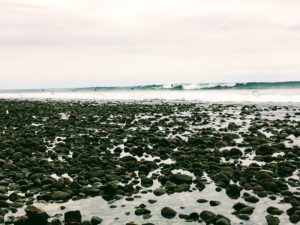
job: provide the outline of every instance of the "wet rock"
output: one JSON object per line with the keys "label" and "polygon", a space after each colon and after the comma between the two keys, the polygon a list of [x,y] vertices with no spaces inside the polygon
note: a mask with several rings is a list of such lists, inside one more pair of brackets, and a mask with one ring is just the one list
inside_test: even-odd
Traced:
{"label": "wet rock", "polygon": [[224,187],[226,187],[228,184],[229,186],[230,180],[226,175],[222,173],[219,173],[217,174],[213,177],[213,179],[217,186]]}
{"label": "wet rock", "polygon": [[245,214],[238,214],[236,215],[239,219],[244,220],[246,221],[250,219],[249,215]]}
{"label": "wet rock", "polygon": [[219,201],[210,201],[210,203],[209,201],[210,205],[214,207],[219,205],[222,203]]}
{"label": "wet rock", "polygon": [[239,211],[244,208],[249,207],[247,205],[243,203],[238,202],[234,204],[233,208],[237,211]]}
{"label": "wet rock", "polygon": [[153,180],[151,178],[143,177],[141,180],[141,185],[144,187],[151,187],[153,184]]}
{"label": "wet rock", "polygon": [[62,223],[59,219],[55,218],[57,219],[53,219],[50,224],[53,225],[62,225]]}
{"label": "wet rock", "polygon": [[173,174],[169,176],[169,180],[173,183],[178,185],[183,184],[191,184],[192,182],[192,177],[188,175],[182,174]]}
{"label": "wet rock", "polygon": [[14,223],[16,225],[46,225],[48,224],[47,219],[48,221],[49,216],[47,213],[40,209],[34,206],[28,206],[25,210],[26,215],[24,216],[22,216],[15,220]]}
{"label": "wet rock", "polygon": [[294,167],[285,165],[281,165],[283,166],[279,166],[277,170],[278,171],[278,175],[281,177],[285,177],[292,176],[293,173],[295,169]]}
{"label": "wet rock", "polygon": [[247,214],[248,215],[253,214],[254,208],[252,207],[246,207],[240,210],[239,211],[240,214]]}
{"label": "wet rock", "polygon": [[280,221],[278,217],[270,216],[272,215],[267,215],[266,218],[267,224],[270,225],[279,225]]}
{"label": "wet rock", "polygon": [[235,199],[239,198],[240,197],[241,187],[235,184],[233,184],[229,185],[226,189],[226,193],[230,198]]}
{"label": "wet rock", "polygon": [[268,155],[272,155],[276,150],[276,149],[268,145],[261,145],[263,146],[259,146],[256,150],[256,155],[264,155],[262,156]]}
{"label": "wet rock", "polygon": [[244,198],[245,200],[246,201],[252,203],[256,203],[260,200],[256,197],[254,196],[248,196]]}
{"label": "wet rock", "polygon": [[94,216],[91,218],[91,224],[93,225],[97,225],[102,223],[102,219],[100,217]]}
{"label": "wet rock", "polygon": [[207,210],[205,210],[200,213],[200,218],[204,220],[205,221],[207,221],[212,218],[215,217],[215,213],[212,212]]}
{"label": "wet rock", "polygon": [[223,218],[218,219],[215,224],[216,225],[230,225],[230,223],[231,225],[230,220]]}
{"label": "wet rock", "polygon": [[272,215],[280,215],[284,212],[283,211],[275,207],[272,206],[267,208],[267,212]]}
{"label": "wet rock", "polygon": [[161,214],[164,218],[171,219],[175,217],[177,213],[175,210],[169,207],[165,207],[161,210]]}
{"label": "wet rock", "polygon": [[69,211],[64,214],[64,220],[66,224],[66,225],[70,224],[71,225],[79,224],[78,225],[81,223],[82,217],[81,212],[78,210],[74,211]]}
{"label": "wet rock", "polygon": [[56,200],[62,200],[66,201],[66,200],[70,199],[70,194],[67,193],[62,191],[56,191],[51,194],[51,199]]}
{"label": "wet rock", "polygon": [[135,210],[135,215],[139,216],[142,215],[150,214],[151,212],[151,211],[145,208],[139,208]]}
{"label": "wet rock", "polygon": [[209,201],[205,199],[198,199],[197,202],[202,204],[203,203],[207,203]]}

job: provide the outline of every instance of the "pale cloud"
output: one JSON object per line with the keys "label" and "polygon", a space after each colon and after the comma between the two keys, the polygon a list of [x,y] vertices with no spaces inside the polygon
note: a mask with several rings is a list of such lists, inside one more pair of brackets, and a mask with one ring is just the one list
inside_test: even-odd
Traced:
{"label": "pale cloud", "polygon": [[113,0],[109,1],[97,0],[0,0],[0,88],[29,87],[117,85],[124,85],[148,83],[195,82],[223,82],[263,80],[300,80],[300,31],[299,27],[300,17],[300,2],[295,0],[282,1],[278,0],[169,0]]}

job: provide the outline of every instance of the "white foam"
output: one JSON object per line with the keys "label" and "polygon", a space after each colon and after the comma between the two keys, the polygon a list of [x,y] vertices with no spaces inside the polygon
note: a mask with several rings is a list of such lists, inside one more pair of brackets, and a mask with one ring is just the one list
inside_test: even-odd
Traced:
{"label": "white foam", "polygon": [[249,90],[187,90],[183,91],[171,90],[136,90],[102,91],[80,92],[56,92],[16,93],[0,93],[0,99],[41,99],[64,100],[87,100],[106,101],[110,100],[133,101],[165,100],[170,101],[185,101],[208,102],[233,102],[272,103],[300,103],[300,89],[281,89],[279,90],[268,89],[264,90],[255,90],[257,91]]}

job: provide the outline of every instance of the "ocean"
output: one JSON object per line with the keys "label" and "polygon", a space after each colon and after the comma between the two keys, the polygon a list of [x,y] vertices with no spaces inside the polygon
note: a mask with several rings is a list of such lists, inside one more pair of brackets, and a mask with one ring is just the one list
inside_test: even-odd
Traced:
{"label": "ocean", "polygon": [[277,103],[300,103],[300,81],[290,81],[286,82],[259,82],[237,83],[216,83],[182,84],[153,85],[102,87],[63,88],[33,89],[5,90],[0,91],[0,99],[42,99],[65,100],[84,100],[107,101],[113,100],[128,101],[154,101],[158,100],[175,101],[206,102],[210,102],[223,103],[228,102]]}

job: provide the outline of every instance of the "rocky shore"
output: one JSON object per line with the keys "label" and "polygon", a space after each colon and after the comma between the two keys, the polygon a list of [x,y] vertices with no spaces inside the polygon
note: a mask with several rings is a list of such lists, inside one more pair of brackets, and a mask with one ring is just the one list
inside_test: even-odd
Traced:
{"label": "rocky shore", "polygon": [[[24,101],[0,100],[0,224],[33,225],[128,224],[213,224],[218,225],[241,224],[260,224],[271,225],[300,223],[300,184],[299,179],[300,157],[300,106],[252,105],[236,104],[156,103],[128,103],[116,102],[98,103],[94,102]],[[56,208],[50,212],[49,207]]]}

